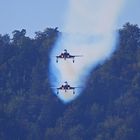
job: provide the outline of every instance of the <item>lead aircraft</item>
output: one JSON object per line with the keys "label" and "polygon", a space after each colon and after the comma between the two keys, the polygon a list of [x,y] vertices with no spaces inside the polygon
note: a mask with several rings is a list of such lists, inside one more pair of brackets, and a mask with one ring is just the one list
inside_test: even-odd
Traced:
{"label": "lead aircraft", "polygon": [[68,50],[64,49],[64,52],[57,56],[56,57],[56,61],[58,64],[58,59],[65,59],[63,60],[69,59],[73,59],[73,60],[73,64],[75,60],[74,59],[76,57],[82,57],[82,55],[71,55],[66,51]]}

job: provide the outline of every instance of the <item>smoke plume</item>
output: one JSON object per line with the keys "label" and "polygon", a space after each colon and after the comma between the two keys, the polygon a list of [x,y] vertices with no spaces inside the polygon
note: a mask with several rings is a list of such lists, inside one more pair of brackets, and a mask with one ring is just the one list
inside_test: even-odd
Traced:
{"label": "smoke plume", "polygon": [[[75,90],[75,95],[71,91],[65,92],[60,92],[57,96],[65,103],[69,102],[75,99],[79,96],[85,84],[86,78],[91,70],[96,67],[96,65],[104,61],[109,58],[112,53],[115,49],[116,39],[117,41],[117,35],[115,31],[116,28],[117,18],[121,9],[123,4],[123,0],[97,0],[99,1],[93,0],[69,0],[69,7],[67,12],[66,21],[64,27],[64,32],[62,36],[58,40],[58,41],[51,54],[50,71],[50,79],[52,87],[59,87],[66,81],[72,86],[76,86],[82,87]],[[60,54],[66,48],[68,52],[73,55],[83,55],[83,57],[79,57],[75,58],[75,63],[72,63],[71,59],[64,60],[60,60],[56,64],[55,56]],[[56,89],[54,88],[54,92],[56,95]]]}

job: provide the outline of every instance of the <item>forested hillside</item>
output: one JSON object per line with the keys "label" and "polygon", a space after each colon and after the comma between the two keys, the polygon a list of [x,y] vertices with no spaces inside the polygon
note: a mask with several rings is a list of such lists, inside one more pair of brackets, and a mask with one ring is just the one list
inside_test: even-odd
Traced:
{"label": "forested hillside", "polygon": [[136,25],[131,25],[130,23],[126,23],[123,28],[118,30],[119,36],[119,41],[117,45],[117,48],[113,55],[103,64],[98,65],[91,73],[86,83],[86,87],[81,96],[74,101],[66,105],[61,102],[51,91],[48,76],[49,55],[56,42],[58,37],[61,33],[57,29],[49,28],[46,29],[42,32],[36,32],[34,38],[30,38],[26,36],[26,31],[25,29],[13,31],[13,37],[11,38],[7,35],[0,35],[0,140],[140,140],[140,63],[140,28]]}

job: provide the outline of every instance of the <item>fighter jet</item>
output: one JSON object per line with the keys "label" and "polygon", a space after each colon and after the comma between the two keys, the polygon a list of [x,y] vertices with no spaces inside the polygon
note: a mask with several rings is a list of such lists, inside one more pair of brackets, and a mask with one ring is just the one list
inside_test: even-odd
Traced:
{"label": "fighter jet", "polygon": [[67,83],[69,82],[65,81],[64,84],[63,84],[59,87],[55,88],[57,89],[57,94],[59,94],[59,90],[64,90],[66,92],[70,90],[73,90],[73,94],[75,94],[75,89],[77,88],[81,88],[79,87],[72,87]]}
{"label": "fighter jet", "polygon": [[69,59],[73,59],[73,64],[74,62],[74,58],[77,57],[82,57],[82,55],[71,55],[66,51],[68,50],[64,49],[64,52],[57,56],[56,57],[56,61],[58,64],[58,59],[65,59],[63,60]]}

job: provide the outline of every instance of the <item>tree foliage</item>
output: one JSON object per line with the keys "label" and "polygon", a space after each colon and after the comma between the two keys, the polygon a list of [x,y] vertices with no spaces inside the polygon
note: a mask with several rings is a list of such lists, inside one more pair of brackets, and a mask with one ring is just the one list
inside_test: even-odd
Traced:
{"label": "tree foliage", "polygon": [[10,39],[9,35],[0,35],[0,139],[3,140],[47,140],[59,140],[57,139],[66,140],[139,140],[140,122],[140,30],[138,26],[127,23],[118,31],[119,35],[119,43],[117,44],[117,48],[112,57],[103,64],[98,66],[97,68],[93,70],[88,78],[85,89],[80,97],[71,103],[66,105],[62,104],[52,92],[50,88],[48,68],[49,61],[49,55],[60,33],[56,28],[46,28],[43,32],[39,31],[34,34],[36,34],[34,39],[27,37],[25,29],[13,31],[13,38]]}

